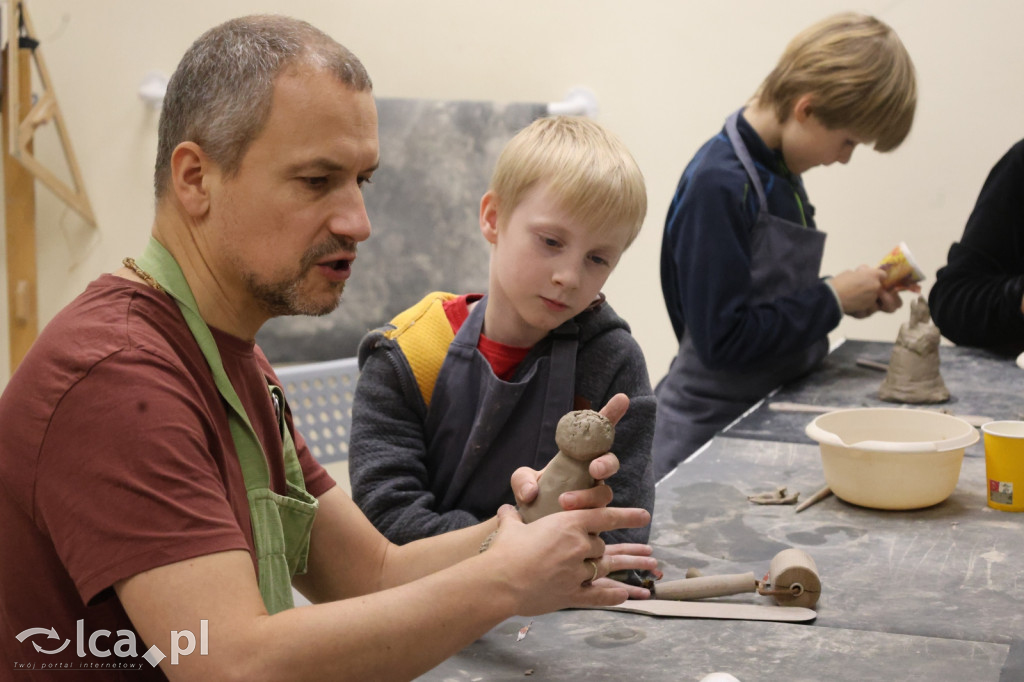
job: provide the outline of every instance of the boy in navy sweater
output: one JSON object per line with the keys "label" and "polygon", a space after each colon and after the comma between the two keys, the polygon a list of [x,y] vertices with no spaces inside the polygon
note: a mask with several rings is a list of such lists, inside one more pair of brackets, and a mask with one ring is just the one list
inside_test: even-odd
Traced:
{"label": "boy in navy sweater", "polygon": [[916,103],[915,67],[892,28],[873,17],[842,13],[823,20],[796,36],[747,106],[731,115],[722,130],[702,147],[685,170],[669,209],[663,238],[661,264],[662,289],[680,349],[666,377],[659,383],[657,422],[653,453],[656,476],[663,476],[721,429],[777,386],[801,376],[819,363],[828,350],[827,335],[846,314],[863,318],[880,310],[892,312],[902,305],[896,290],[883,287],[884,270],[864,265],[829,278],[819,277],[825,234],[816,229],[813,210],[800,175],[815,166],[849,162],[856,145],[872,143],[880,152],[895,149],[910,131]]}

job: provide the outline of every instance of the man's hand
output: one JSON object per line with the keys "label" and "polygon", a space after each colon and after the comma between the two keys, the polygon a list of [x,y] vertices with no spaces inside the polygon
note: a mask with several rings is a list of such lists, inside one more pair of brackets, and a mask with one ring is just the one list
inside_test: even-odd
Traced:
{"label": "man's hand", "polygon": [[650,595],[646,589],[630,587],[605,577],[614,570],[657,570],[657,564],[648,545],[611,545],[606,548],[599,534],[613,529],[641,527],[651,522],[647,510],[632,508],[584,509],[546,516],[526,525],[511,506],[505,505],[498,512],[498,531],[490,548],[479,556],[492,566],[487,570],[502,574],[501,583],[510,586],[517,596],[516,614],[529,616],[569,607],[608,606],[620,604],[632,595],[641,598]]}

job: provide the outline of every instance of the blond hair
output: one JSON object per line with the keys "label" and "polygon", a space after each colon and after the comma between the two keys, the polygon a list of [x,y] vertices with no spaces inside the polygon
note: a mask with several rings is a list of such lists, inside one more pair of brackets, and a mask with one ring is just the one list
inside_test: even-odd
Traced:
{"label": "blond hair", "polygon": [[811,94],[812,113],[828,128],[850,130],[867,141],[873,141],[876,150],[883,152],[897,148],[910,132],[914,116],[917,96],[915,70],[909,54],[893,29],[875,17],[854,13],[841,13],[827,18],[807,28],[791,40],[775,68],[761,84],[754,96],[759,105],[772,107],[779,121],[785,123],[800,96]]}
{"label": "blond hair", "polygon": [[513,212],[530,189],[541,182],[565,211],[600,232],[623,227],[628,227],[627,247],[634,241],[642,225],[647,210],[647,199],[643,175],[629,151],[617,137],[592,120],[577,117],[557,116],[538,119],[517,133],[506,145],[500,155],[491,178],[489,190],[494,196],[504,221]]}

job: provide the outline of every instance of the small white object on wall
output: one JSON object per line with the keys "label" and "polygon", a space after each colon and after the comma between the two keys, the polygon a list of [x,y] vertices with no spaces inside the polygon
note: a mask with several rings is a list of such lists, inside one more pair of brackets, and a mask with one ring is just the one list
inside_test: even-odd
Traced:
{"label": "small white object on wall", "polygon": [[138,92],[139,96],[148,107],[158,110],[161,109],[169,78],[162,73],[155,71],[150,71],[144,77],[140,85]]}
{"label": "small white object on wall", "polygon": [[598,108],[597,98],[592,91],[585,87],[575,87],[570,89],[565,98],[560,102],[549,103],[547,107],[549,116],[565,115],[570,116],[585,116],[593,118],[597,114]]}

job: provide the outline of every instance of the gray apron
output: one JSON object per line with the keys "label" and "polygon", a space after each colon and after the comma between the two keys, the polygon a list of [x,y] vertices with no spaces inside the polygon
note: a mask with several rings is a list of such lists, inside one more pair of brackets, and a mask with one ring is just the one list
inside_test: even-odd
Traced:
{"label": "gray apron", "polygon": [[510,484],[510,475],[520,466],[542,469],[558,450],[553,437],[558,420],[572,409],[575,390],[575,368],[578,328],[574,320],[569,320],[548,335],[552,345],[550,354],[538,359],[521,379],[505,382],[495,375],[488,361],[477,348],[482,331],[487,300],[485,296],[473,308],[452,342],[438,375],[425,424],[427,441],[426,464],[431,473],[430,488],[435,497],[438,514],[460,508],[480,518],[491,517],[502,503],[515,503]]}
{"label": "gray apron", "polygon": [[[757,365],[739,370],[713,370],[706,368],[700,360],[689,336],[684,332],[678,354],[658,388],[658,405],[652,453],[655,464],[655,477],[661,478],[723,428],[775,388],[808,372],[824,358],[828,350],[828,338],[820,339],[804,350],[764,361]],[[765,191],[751,157],[738,132],[736,111],[726,122],[726,131],[734,149],[749,177],[759,203],[759,212],[751,233],[751,304],[755,305],[817,284],[826,234],[768,213]]]}

